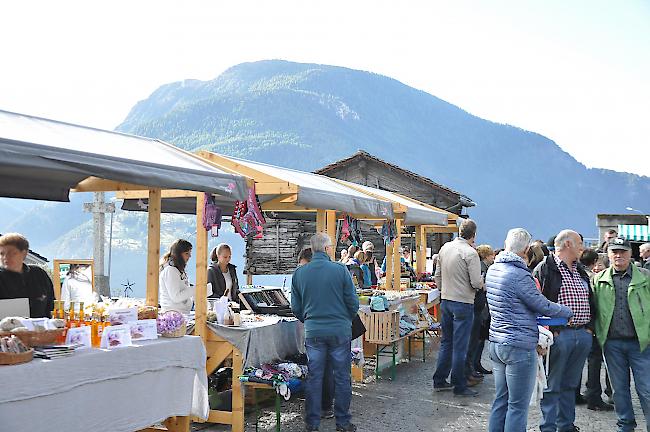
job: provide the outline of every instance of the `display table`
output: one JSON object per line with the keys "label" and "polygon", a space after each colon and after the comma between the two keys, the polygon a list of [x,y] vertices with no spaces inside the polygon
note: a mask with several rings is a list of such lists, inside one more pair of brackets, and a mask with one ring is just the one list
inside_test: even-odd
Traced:
{"label": "display table", "polygon": [[[196,328],[191,328],[196,334],[202,330],[207,331],[205,335],[207,355],[206,371],[209,376],[227,359],[232,360],[233,377],[237,377],[243,374],[244,368],[248,366],[257,366],[262,363],[281,359],[294,354],[305,352],[302,323],[295,319],[266,316],[262,322],[244,323],[239,327],[233,327],[207,323],[204,329]],[[208,422],[232,425],[232,432],[244,432],[244,400],[241,381],[233,378],[232,385],[232,411],[209,410]]]}
{"label": "display table", "polygon": [[[0,366],[0,380],[2,387],[0,394],[0,429],[14,432],[55,431],[134,432],[174,416],[208,418],[207,379],[205,372],[206,351],[200,338],[187,336],[180,338],[160,338],[156,340],[139,342],[134,346],[111,350],[88,349],[78,351],[70,357],[47,360],[36,359],[29,363],[11,366]],[[189,420],[186,424],[189,431]]]}
{"label": "display table", "polygon": [[264,363],[268,363],[294,355],[305,352],[303,323],[294,318],[267,317],[261,322],[242,323],[240,327],[225,326],[212,323],[208,323],[209,330],[232,343],[242,354],[244,368],[249,366],[256,367]]}

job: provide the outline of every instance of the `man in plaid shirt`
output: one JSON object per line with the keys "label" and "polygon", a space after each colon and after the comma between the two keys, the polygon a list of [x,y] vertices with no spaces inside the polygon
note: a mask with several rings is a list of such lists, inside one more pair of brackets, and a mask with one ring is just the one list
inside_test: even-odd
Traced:
{"label": "man in plaid shirt", "polygon": [[555,237],[555,253],[551,254],[535,268],[533,274],[539,281],[544,295],[551,301],[568,306],[573,312],[573,317],[567,326],[551,328],[555,336],[554,343],[550,350],[550,362],[547,388],[541,401],[542,418],[540,426],[541,432],[555,432],[580,431],[574,424],[575,416],[575,392],[581,381],[584,365],[592,346],[593,322],[594,314],[592,293],[588,276],[579,260],[583,250],[582,239],[577,232],[570,230],[563,230]]}

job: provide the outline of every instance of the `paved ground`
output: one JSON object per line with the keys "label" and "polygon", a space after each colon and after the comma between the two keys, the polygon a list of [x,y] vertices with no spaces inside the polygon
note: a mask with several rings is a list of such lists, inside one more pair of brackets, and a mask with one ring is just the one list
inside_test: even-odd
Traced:
{"label": "paved ground", "polygon": [[[354,385],[352,405],[353,422],[357,424],[360,432],[402,431],[406,432],[423,431],[485,431],[494,392],[494,385],[491,376],[486,377],[485,382],[475,387],[480,393],[479,397],[467,399],[455,397],[448,393],[432,393],[431,378],[435,368],[435,358],[436,354],[435,349],[425,364],[418,360],[398,365],[396,381],[383,379],[378,382]],[[584,432],[610,432],[615,430],[616,414],[590,411],[584,406],[578,406],[576,412],[576,424]],[[282,431],[287,432],[303,431],[302,411],[303,400],[293,400],[283,403]],[[264,409],[259,425],[261,431],[275,431],[275,417],[271,406]],[[538,431],[539,407],[531,407],[529,415],[529,431]],[[642,431],[646,428],[637,398],[635,402],[635,409],[639,425],[637,430]],[[222,426],[195,425],[195,430],[216,431],[230,430]],[[335,431],[334,419],[322,421],[320,431]],[[246,419],[246,431],[255,431],[255,422],[250,409]],[[484,359],[484,365],[489,365],[489,361]]]}

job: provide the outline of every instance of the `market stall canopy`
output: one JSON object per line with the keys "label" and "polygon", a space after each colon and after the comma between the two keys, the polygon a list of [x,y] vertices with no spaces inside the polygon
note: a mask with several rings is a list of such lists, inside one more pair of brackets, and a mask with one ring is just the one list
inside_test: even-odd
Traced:
{"label": "market stall canopy", "polygon": [[140,189],[153,188],[204,191],[235,199],[246,197],[247,181],[245,177],[218,169],[194,155],[162,141],[87,127],[0,110],[0,196],[7,197],[67,201],[70,189],[81,191],[112,190],[107,183],[123,183],[122,189]]}
{"label": "market stall canopy", "polygon": [[357,184],[341,180],[335,180],[339,183],[348,187],[353,188],[369,195],[398,204],[404,211],[404,224],[413,226],[418,225],[430,225],[447,226],[448,222],[448,217],[446,212],[436,210],[410,198],[405,197],[399,194],[380,189]]}
{"label": "market stall canopy", "polygon": [[[382,219],[390,219],[394,217],[392,205],[388,200],[371,196],[356,189],[342,184],[334,179],[321,175],[271,165],[207,152],[199,152],[200,156],[218,165],[251,178],[255,179],[256,183],[277,184],[286,184],[289,189],[295,188],[295,192],[290,193],[281,201],[288,202],[292,201],[296,206],[309,209],[334,210],[351,214]],[[262,207],[266,210],[274,210],[269,202],[262,201]],[[258,193],[262,194],[264,189],[259,189]]]}
{"label": "market stall canopy", "polygon": [[649,225],[636,225],[618,224],[618,231],[619,235],[631,241],[643,242],[650,241],[650,229]]}

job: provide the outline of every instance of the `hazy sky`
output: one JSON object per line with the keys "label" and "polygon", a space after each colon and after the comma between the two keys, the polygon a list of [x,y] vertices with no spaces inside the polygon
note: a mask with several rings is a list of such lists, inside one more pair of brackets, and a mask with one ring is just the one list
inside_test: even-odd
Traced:
{"label": "hazy sky", "polygon": [[549,137],[584,164],[650,175],[650,1],[545,0],[479,1],[302,1],[115,1],[20,1],[0,3],[0,108],[109,129],[121,122],[135,103],[149,96],[159,85],[188,78],[210,80],[236,63],[266,59],[281,59],[337,65],[384,74],[446,100],[480,117],[534,131]]}

